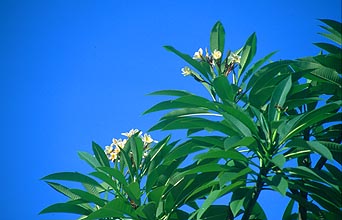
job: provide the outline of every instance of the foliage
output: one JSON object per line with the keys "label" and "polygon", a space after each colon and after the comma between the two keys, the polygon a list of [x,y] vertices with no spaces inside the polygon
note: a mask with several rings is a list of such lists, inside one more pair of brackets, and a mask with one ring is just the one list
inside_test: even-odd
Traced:
{"label": "foliage", "polygon": [[[210,52],[201,48],[191,57],[170,46],[164,47],[189,63],[182,70],[183,76],[190,76],[203,85],[209,94],[210,99],[186,91],[174,90],[166,90],[154,92],[150,95],[166,95],[174,98],[158,103],[144,113],[167,111],[160,120],[151,130],[168,130],[185,129],[188,136],[181,141],[170,142],[170,135],[156,144],[149,135],[142,136],[140,131],[134,130],[124,134],[129,140],[113,139],[112,145],[106,147],[105,151],[93,142],[93,155],[85,152],[79,152],[80,158],[86,161],[95,171],[88,175],[66,172],[52,174],[43,178],[52,188],[68,197],[69,201],[52,205],[44,209],[40,213],[62,212],[80,214],[82,219],[218,219],[267,219],[265,210],[258,202],[259,195],[265,190],[271,190],[289,198],[290,202],[284,209],[283,219],[338,219],[342,212],[342,174],[340,169],[342,164],[341,87],[341,23],[332,20],[322,19],[323,27],[328,33],[321,34],[334,42],[314,44],[325,51],[316,56],[301,58],[294,60],[269,61],[274,53],[270,53],[256,62],[252,62],[256,54],[256,33],[252,34],[241,49],[224,53],[225,45],[225,31],[220,21],[215,24],[210,35]],[[72,189],[55,182],[59,180],[75,181],[83,185],[84,189]],[[299,208],[294,210],[296,202]]]}

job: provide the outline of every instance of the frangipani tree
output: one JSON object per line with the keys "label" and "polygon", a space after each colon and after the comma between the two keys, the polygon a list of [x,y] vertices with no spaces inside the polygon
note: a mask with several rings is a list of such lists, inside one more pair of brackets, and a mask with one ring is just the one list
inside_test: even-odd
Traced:
{"label": "frangipani tree", "polygon": [[[52,205],[45,209],[40,213],[61,212],[68,212],[82,215],[82,219],[259,219],[267,219],[265,211],[257,201],[263,190],[272,190],[290,198],[288,206],[284,208],[284,219],[337,219],[341,214],[341,198],[342,174],[340,170],[342,149],[341,140],[341,23],[329,20],[321,20],[326,26],[322,27],[329,32],[323,35],[339,44],[317,43],[328,53],[312,57],[270,62],[273,52],[258,61],[252,62],[256,52],[256,33],[252,34],[240,50],[225,52],[225,32],[221,23],[217,22],[211,31],[209,49],[200,49],[192,56],[185,54],[170,46],[164,47],[179,56],[189,64],[181,69],[184,76],[190,76],[203,85],[210,95],[210,99],[186,91],[174,90],[165,90],[152,93],[152,95],[167,95],[175,98],[158,103],[145,112],[168,111],[151,130],[168,130],[185,129],[188,136],[179,141],[171,141],[170,135],[157,143],[148,135],[138,130],[123,133],[128,139],[113,139],[113,143],[104,149],[93,142],[93,155],[82,151],[78,155],[96,170],[88,175],[66,172],[52,174],[42,178],[53,188],[68,197],[69,201]],[[75,181],[83,184],[84,189],[71,189],[54,181],[57,180]],[[295,203],[299,203],[299,209],[293,209]],[[219,205],[216,201],[224,199],[224,203]]]}

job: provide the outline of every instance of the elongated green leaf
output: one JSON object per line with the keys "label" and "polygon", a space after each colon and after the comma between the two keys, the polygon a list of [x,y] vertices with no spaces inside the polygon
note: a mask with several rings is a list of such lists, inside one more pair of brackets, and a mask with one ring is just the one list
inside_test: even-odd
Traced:
{"label": "elongated green leaf", "polygon": [[[303,58],[296,61],[295,66],[296,66],[302,69],[309,69],[313,70],[303,76],[307,78],[309,79],[314,80],[315,80],[319,82],[325,82],[333,84],[341,88],[342,79],[338,73],[335,69],[326,67],[320,63],[315,59],[310,57],[308,58]],[[335,63],[333,67],[335,67]]]}
{"label": "elongated green leaf", "polygon": [[243,74],[243,76],[242,83],[246,82],[247,79],[256,71],[266,62],[269,61],[269,60],[276,52],[277,51],[273,52],[267,55],[259,60],[251,66],[245,74]]}
{"label": "elongated green leaf", "polygon": [[279,114],[278,110],[276,106],[280,106],[282,109],[284,106],[284,104],[286,100],[287,95],[291,89],[292,83],[291,74],[290,76],[280,82],[275,88],[272,95],[271,100],[268,111],[268,118],[270,121],[274,121],[278,119],[277,115]]}
{"label": "elongated green leaf", "polygon": [[102,166],[110,167],[109,161],[108,158],[104,152],[104,151],[99,145],[94,142],[92,142],[92,148],[95,156],[97,160],[101,165]]}
{"label": "elongated green leaf", "polygon": [[[224,205],[210,205],[207,210],[203,213],[202,218],[204,220],[219,220],[228,219],[228,207]],[[191,219],[190,217],[189,219]]]}
{"label": "elongated green leaf", "polygon": [[118,170],[114,168],[104,167],[100,167],[97,169],[103,171],[108,174],[115,179],[116,179],[124,186],[128,185],[127,184],[126,180],[123,174]]}
{"label": "elongated green leaf", "polygon": [[39,214],[54,213],[70,213],[83,215],[87,215],[91,213],[91,210],[86,209],[78,205],[71,204],[65,203],[56,203],[42,210]]}
{"label": "elongated green leaf", "polygon": [[180,97],[181,96],[192,95],[192,94],[184,90],[159,90],[161,91],[157,91],[147,94],[150,95],[157,95],[172,96],[176,96]]}
{"label": "elongated green leaf", "polygon": [[169,112],[162,117],[161,119],[169,119],[179,117],[196,116],[220,116],[222,115],[211,113],[208,110],[199,108],[198,107],[196,108],[185,108],[179,109]]}
{"label": "elongated green leaf", "polygon": [[263,209],[259,203],[257,201],[255,205],[253,208],[252,213],[250,217],[250,218],[254,219],[263,220],[267,220],[266,214],[265,213]]}
{"label": "elongated green leaf", "polygon": [[326,174],[323,178],[322,172],[319,172],[308,168],[303,166],[299,166],[295,168],[284,168],[290,172],[290,173],[302,178],[305,178],[318,181],[321,182],[326,183],[335,188],[336,189],[338,189],[338,187],[330,182],[331,181],[325,178],[327,177]]}
{"label": "elongated green leaf", "polygon": [[102,207],[103,206],[105,205],[106,201],[107,200],[104,200],[90,193],[86,192],[82,190],[76,189],[70,189],[71,192],[77,195],[82,199],[88,202],[91,202],[98,205]]}
{"label": "elongated green leaf", "polygon": [[318,19],[322,22],[331,27],[331,28],[339,33],[341,33],[342,31],[342,26],[341,22],[335,20],[327,19]]}
{"label": "elongated green leaf", "polygon": [[204,213],[214,201],[218,198],[220,194],[220,190],[215,190],[213,191],[209,194],[207,198],[204,202],[200,208],[200,209],[197,216],[197,220],[203,219],[201,218]]}
{"label": "elongated green leaf", "polygon": [[227,194],[228,193],[232,192],[235,189],[243,184],[242,181],[238,181],[236,182],[231,184],[221,189],[212,191],[202,205],[199,210],[197,214],[197,219],[201,219],[201,218],[205,212],[212,204],[212,203],[220,197]]}
{"label": "elongated green leaf", "polygon": [[282,219],[285,220],[290,220],[294,219],[292,217],[292,212],[295,200],[291,199],[286,208],[283,215]]}
{"label": "elongated green leaf", "polygon": [[220,51],[223,54],[225,39],[225,31],[223,26],[221,22],[218,21],[213,27],[211,31],[210,38],[210,49],[212,52],[216,50]]}
{"label": "elongated green leaf", "polygon": [[243,138],[236,136],[230,136],[232,137],[228,137],[224,142],[224,146],[226,150],[234,148],[238,146],[242,146],[251,147],[251,145],[255,143],[257,141],[252,137],[243,137]]}
{"label": "elongated green leaf", "polygon": [[238,74],[238,79],[239,79],[241,75],[245,70],[249,64],[250,64],[256,53],[256,41],[257,41],[255,32],[247,39],[247,40],[242,50],[241,58],[240,63],[241,68],[239,69]]}
{"label": "elongated green leaf", "polygon": [[286,161],[286,160],[283,154],[279,154],[275,156],[272,160],[272,161],[275,165],[281,169],[283,168]]}
{"label": "elongated green leaf", "polygon": [[286,192],[288,188],[288,183],[286,179],[281,176],[283,175],[277,174],[271,178],[271,180],[270,184],[273,189],[277,191],[282,195],[285,196]]}
{"label": "elongated green leaf", "polygon": [[226,122],[230,125],[230,128],[237,132],[240,136],[245,137],[251,137],[252,135],[251,130],[243,123],[237,118],[232,115],[227,113],[223,113],[224,118]]}
{"label": "elongated green leaf", "polygon": [[93,179],[83,174],[76,172],[58,172],[60,173],[56,173],[48,175],[42,178],[42,180],[61,180],[78,182],[83,183],[88,183],[88,184],[102,188],[102,186],[97,182]]}
{"label": "elongated green leaf", "polygon": [[103,207],[96,211],[90,214],[86,219],[86,220],[95,219],[107,218],[111,217],[118,218],[124,217],[124,215],[126,215],[130,216],[135,219],[138,219],[138,217],[135,212],[135,211],[129,203],[129,202],[124,200],[120,198],[117,198],[111,201]]}
{"label": "elongated green leaf", "polygon": [[245,200],[247,196],[245,195],[249,194],[248,190],[250,190],[247,188],[242,188],[238,189],[233,192],[231,200],[229,205],[234,217],[236,217],[239,212],[243,206]]}
{"label": "elongated green leaf", "polygon": [[[224,105],[226,106],[222,106],[223,111],[228,114],[223,115],[225,116],[225,119],[227,115],[231,116],[227,118],[233,119],[231,118],[233,117],[236,119],[233,121],[240,121],[237,123],[241,124],[241,123],[246,127],[248,128],[249,132],[245,133],[246,134],[251,132],[254,136],[258,136],[258,130],[256,125],[252,117],[249,116],[251,115],[246,114],[246,110],[241,108],[238,106],[232,107],[228,106]],[[242,127],[238,129],[242,130]],[[236,123],[235,126],[238,126]]]}
{"label": "elongated green leaf", "polygon": [[234,149],[231,149],[227,151],[223,150],[209,150],[208,152],[196,155],[195,158],[195,159],[202,160],[212,158],[220,158],[228,160],[226,159],[238,160],[247,162],[248,160],[245,156]]}
{"label": "elongated green leaf", "polygon": [[97,159],[92,155],[86,152],[78,152],[78,156],[83,160],[87,162],[91,167],[96,168],[100,166],[101,166]]}
{"label": "elongated green leaf", "polygon": [[326,43],[314,43],[314,45],[318,46],[320,48],[325,50],[330,53],[335,54],[341,54],[342,52],[341,48],[338,47],[332,44]]}
{"label": "elongated green leaf", "polygon": [[174,47],[170,46],[164,46],[165,49],[169,51],[174,53],[184,60],[196,69],[207,79],[209,80],[210,79],[208,73],[209,71],[210,73],[210,68],[209,66],[205,66],[204,63],[202,64],[194,59],[188,55],[181,52],[175,49]]}
{"label": "elongated green leaf", "polygon": [[323,121],[329,118],[334,116],[336,113],[330,113],[337,111],[341,106],[342,101],[336,101],[338,102],[333,102],[301,115],[297,116],[286,122],[285,122],[279,126],[280,142],[280,144],[285,142],[288,139],[292,137],[312,125]]}
{"label": "elongated green leaf", "polygon": [[329,150],[326,146],[317,141],[307,141],[307,143],[311,148],[314,151],[318,153],[324,157],[329,160],[333,160],[333,156]]}
{"label": "elongated green leaf", "polygon": [[71,192],[69,188],[57,183],[51,182],[47,182],[48,185],[58,192],[63,194],[68,197],[72,200],[80,199],[80,196],[77,195]]}
{"label": "elongated green leaf", "polygon": [[188,129],[195,129],[200,128],[209,131],[219,131],[226,134],[231,134],[231,129],[228,127],[219,122],[213,121],[207,119],[194,117],[183,117],[179,118],[170,120],[165,120],[160,122],[151,128],[150,130],[156,130],[160,129],[165,130]]}
{"label": "elongated green leaf", "polygon": [[246,90],[247,91],[255,86],[256,83],[261,84],[256,87],[258,88],[262,88],[265,84],[267,82],[274,78],[274,76],[280,72],[285,68],[289,68],[287,67],[295,62],[294,61],[288,60],[283,60],[279,61],[273,62],[264,66],[260,69],[255,72],[255,74],[253,74],[247,85]]}
{"label": "elongated green leaf", "polygon": [[233,102],[234,96],[233,90],[229,82],[228,81],[227,77],[226,77],[223,75],[216,77],[213,82],[213,86],[214,86],[216,92],[223,102]]}

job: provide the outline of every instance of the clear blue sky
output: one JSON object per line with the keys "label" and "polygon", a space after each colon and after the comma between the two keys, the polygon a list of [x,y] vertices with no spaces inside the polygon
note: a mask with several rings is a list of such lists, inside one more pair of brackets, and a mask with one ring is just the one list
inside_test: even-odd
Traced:
{"label": "clear blue sky", "polygon": [[[240,48],[251,33],[256,31],[258,40],[258,58],[279,49],[275,59],[293,58],[317,54],[319,50],[311,43],[322,41],[322,37],[316,34],[320,31],[318,18],[327,18],[341,21],[341,0],[314,1],[310,0],[244,1],[219,0],[215,1],[142,1],[34,0],[28,1],[0,0],[0,39],[1,163],[2,169],[0,205],[1,203],[1,219],[61,219],[56,215],[48,215],[36,216],[39,211],[52,203],[66,201],[39,179],[48,174],[61,171],[90,171],[85,163],[78,158],[77,151],[91,151],[91,141],[95,141],[103,146],[111,142],[112,137],[120,137],[120,133],[135,127],[145,131],[157,122],[158,115],[141,116],[141,112],[162,99],[144,95],[153,91],[163,89],[185,89],[194,92],[203,92],[201,87],[190,78],[184,78],[179,71],[185,63],[177,57],[163,49],[162,45],[171,45],[184,52],[191,54],[199,48],[208,46],[211,27],[218,19],[225,25],[227,40],[227,48],[234,50]],[[270,219],[279,219],[283,211],[284,199],[275,194],[264,194],[262,202],[265,206]],[[168,133],[151,133],[157,140]]]}

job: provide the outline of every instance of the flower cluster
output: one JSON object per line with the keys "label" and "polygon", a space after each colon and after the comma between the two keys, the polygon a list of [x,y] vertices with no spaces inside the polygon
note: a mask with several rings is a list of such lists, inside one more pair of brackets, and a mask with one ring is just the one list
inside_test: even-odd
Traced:
{"label": "flower cluster", "polygon": [[[199,61],[203,61],[207,62],[213,67],[215,66],[215,62],[217,62],[222,56],[222,55],[221,51],[215,49],[210,55],[207,48],[205,50],[205,56],[203,56],[203,50],[202,48],[198,48],[200,49],[194,53],[193,58],[194,59]],[[193,75],[195,73],[187,66],[186,66],[181,69],[183,76]]]}
{"label": "flower cluster", "polygon": [[[113,138],[111,144],[107,146],[105,146],[105,150],[104,151],[108,158],[110,160],[113,162],[118,159],[119,159],[119,154],[122,148],[123,149],[125,147],[125,143],[126,145],[128,139],[119,139]],[[125,136],[128,138],[132,137],[133,135],[138,134],[144,144],[144,156],[145,158],[147,154],[149,149],[149,145],[154,142],[156,143],[158,141],[153,140],[151,136],[145,133],[146,134],[142,135],[142,132],[137,129],[132,129],[128,132],[121,133],[121,135]]]}

